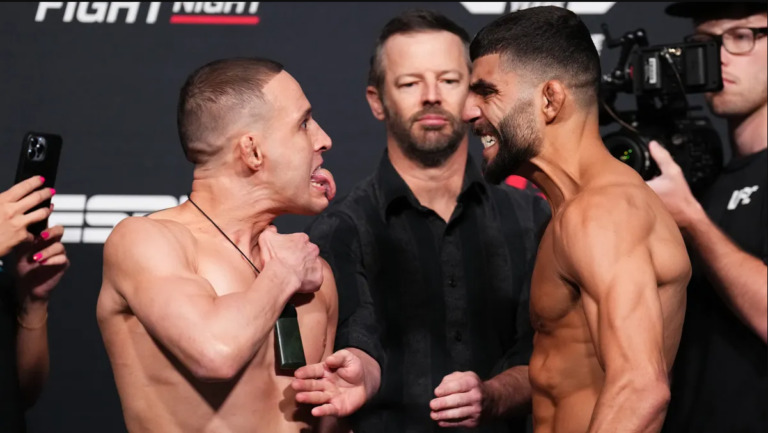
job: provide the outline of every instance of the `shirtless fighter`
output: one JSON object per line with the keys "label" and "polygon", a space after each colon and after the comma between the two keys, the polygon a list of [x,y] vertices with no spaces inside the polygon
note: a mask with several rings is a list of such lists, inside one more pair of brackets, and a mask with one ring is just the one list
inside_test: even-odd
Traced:
{"label": "shirtless fighter", "polygon": [[599,132],[597,92],[600,80],[600,61],[587,28],[574,13],[558,6],[528,8],[502,16],[481,30],[470,46],[473,67],[470,96],[465,106],[464,120],[472,123],[484,146],[484,172],[489,181],[497,183],[514,173],[530,178],[547,196],[553,216],[542,237],[532,278],[530,313],[536,334],[529,367],[535,432],[649,432],[661,429],[669,397],[668,373],[674,361],[679,342],[686,303],[685,288],[692,271],[681,233],[658,197],[634,170],[613,157],[605,148]]}
{"label": "shirtless fighter", "polygon": [[295,306],[306,363],[317,363],[331,354],[337,319],[337,298],[334,280],[327,264],[318,256],[319,250],[304,234],[279,234],[271,223],[281,213],[315,214],[326,208],[336,189],[331,174],[321,167],[323,152],[331,148],[331,140],[312,117],[311,107],[298,82],[277,63],[266,59],[236,58],[211,62],[192,73],[181,90],[178,111],[179,136],[186,156],[195,166],[189,202],[143,217],[127,217],[114,228],[104,247],[103,283],[97,305],[98,322],[110,360],[129,432],[257,432],[282,433],[312,430],[312,415],[297,406],[291,386],[292,372],[278,369],[273,328],[286,303]]}

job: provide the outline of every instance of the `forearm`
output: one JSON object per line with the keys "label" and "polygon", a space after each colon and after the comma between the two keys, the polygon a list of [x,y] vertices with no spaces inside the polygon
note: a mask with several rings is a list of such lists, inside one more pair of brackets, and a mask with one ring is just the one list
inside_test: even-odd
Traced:
{"label": "forearm", "polygon": [[248,290],[224,295],[214,298],[213,305],[208,316],[207,326],[209,330],[210,344],[223,344],[227,346],[227,352],[234,358],[236,363],[242,365],[251,359],[268,338],[274,327],[275,323],[298,286],[284,277],[284,273],[274,267],[266,266],[255,282]]}
{"label": "forearm", "polygon": [[685,228],[684,233],[705,265],[709,279],[730,307],[744,323],[752,329],[764,342],[768,341],[768,268],[761,260],[743,251],[728,238],[702,211],[698,213]]}
{"label": "forearm", "polygon": [[513,366],[483,383],[485,396],[483,406],[483,415],[493,418],[518,415],[529,413],[531,409],[531,387],[529,377],[529,370],[527,365]]}
{"label": "forearm", "polygon": [[[249,361],[268,339],[276,321],[285,305],[298,287],[298,283],[292,280],[289,273],[283,272],[280,268],[267,265],[252,285],[245,290],[232,292],[217,297],[212,287],[200,291],[194,298],[188,297],[184,306],[168,306],[174,300],[170,298],[159,301],[149,296],[135,298],[134,309],[141,323],[189,369],[198,379],[214,381],[231,379]],[[167,284],[183,284],[183,282],[172,281]]]}
{"label": "forearm", "polygon": [[607,375],[605,383],[596,403],[588,432],[592,433],[605,432],[659,432],[663,424],[670,396],[670,392],[666,380],[644,379],[636,373],[630,373],[621,379],[611,380]]}
{"label": "forearm", "polygon": [[35,403],[41,392],[49,374],[49,351],[47,329],[47,301],[40,301],[34,302],[27,299],[22,303],[18,316],[19,323],[16,343],[17,365],[19,384],[25,408],[31,407]]}

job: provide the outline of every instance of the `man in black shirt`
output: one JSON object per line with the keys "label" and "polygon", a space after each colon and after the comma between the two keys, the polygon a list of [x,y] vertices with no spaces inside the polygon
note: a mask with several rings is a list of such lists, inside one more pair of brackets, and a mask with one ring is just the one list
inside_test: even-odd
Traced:
{"label": "man in black shirt", "polygon": [[694,273],[688,292],[688,304],[681,342],[672,375],[671,396],[664,432],[767,432],[768,426],[765,404],[768,399],[768,350],[766,346],[768,331],[768,280],[766,264],[768,260],[768,214],[766,210],[768,121],[767,88],[768,7],[765,2],[745,3],[684,3],[671,4],[667,9],[669,15],[693,18],[695,29],[692,40],[716,39],[720,44],[723,90],[705,95],[713,114],[727,118],[733,157],[719,177],[700,197],[694,198],[677,165],[666,150],[652,142],[651,153],[661,169],[662,175],[648,182],[664,201],[684,234],[692,254]]}
{"label": "man in black shirt", "polygon": [[532,344],[528,304],[529,279],[537,248],[539,231],[550,217],[547,203],[534,192],[487,184],[468,152],[467,126],[460,120],[469,84],[468,33],[447,18],[430,11],[411,10],[391,20],[381,31],[371,65],[367,98],[374,116],[386,124],[387,147],[375,172],[317,218],[307,231],[333,270],[339,293],[339,323],[336,342],[337,352],[323,362],[296,371],[297,401],[318,405],[311,412],[317,416],[349,417],[355,433],[439,431],[441,427],[465,427],[478,432],[509,432],[525,430],[525,416],[531,408],[527,365]]}
{"label": "man in black shirt", "polygon": [[50,198],[54,193],[54,189],[42,187],[43,179],[37,175],[18,183],[0,194],[0,433],[18,433],[26,431],[24,416],[26,410],[34,404],[41,392],[49,371],[49,356],[47,326],[48,304],[51,293],[70,264],[62,243],[63,227],[59,225],[45,229],[38,238],[26,231],[29,224],[45,220],[50,215],[51,209],[46,207],[30,212],[33,207]]}

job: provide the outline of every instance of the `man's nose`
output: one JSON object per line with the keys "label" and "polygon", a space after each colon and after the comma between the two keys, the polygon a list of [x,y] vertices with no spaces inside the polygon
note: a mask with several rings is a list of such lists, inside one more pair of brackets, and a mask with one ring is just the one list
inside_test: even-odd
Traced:
{"label": "man's nose", "polygon": [[430,105],[441,104],[442,100],[441,92],[439,86],[439,81],[426,81],[423,90],[422,99],[424,105]]}
{"label": "man's nose", "polygon": [[727,66],[733,55],[725,49],[724,44],[720,44],[720,51],[721,69]]}
{"label": "man's nose", "polygon": [[332,146],[332,141],[329,135],[318,125],[318,131],[317,136],[315,140],[315,147],[317,151],[324,152],[330,150]]}
{"label": "man's nose", "polygon": [[466,99],[462,112],[462,120],[467,123],[474,123],[481,115],[481,111],[478,106],[474,103],[472,94]]}

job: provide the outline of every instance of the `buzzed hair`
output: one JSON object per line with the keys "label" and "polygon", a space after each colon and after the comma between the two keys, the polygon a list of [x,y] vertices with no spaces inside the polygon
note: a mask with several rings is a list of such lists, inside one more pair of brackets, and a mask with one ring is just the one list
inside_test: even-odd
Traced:
{"label": "buzzed hair", "polygon": [[180,141],[186,159],[195,164],[204,164],[220,150],[216,143],[226,132],[228,127],[241,120],[243,115],[252,117],[254,122],[258,121],[263,107],[268,104],[263,93],[263,88],[275,76],[284,70],[284,66],[276,61],[257,57],[239,57],[212,61],[199,68],[189,75],[181,89],[177,109],[177,124]]}
{"label": "buzzed hair", "polygon": [[[370,67],[368,77],[368,85],[375,87],[382,94],[384,79],[383,47],[387,40],[395,35],[429,31],[445,31],[457,35],[468,49],[470,38],[466,30],[444,15],[436,11],[425,9],[410,9],[389,20],[382,29],[377,40],[373,55],[370,60]],[[471,70],[471,62],[467,59],[468,66]]]}
{"label": "buzzed hair", "polygon": [[539,83],[553,79],[561,80],[576,96],[584,106],[590,106],[597,103],[601,77],[600,58],[587,27],[575,13],[562,7],[552,6],[540,6],[513,12],[506,14],[484,27],[476,36],[470,46],[470,58],[474,60],[485,55],[499,54],[502,66],[505,70],[519,72],[521,77],[535,80]]}

